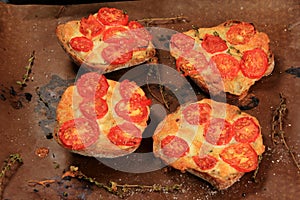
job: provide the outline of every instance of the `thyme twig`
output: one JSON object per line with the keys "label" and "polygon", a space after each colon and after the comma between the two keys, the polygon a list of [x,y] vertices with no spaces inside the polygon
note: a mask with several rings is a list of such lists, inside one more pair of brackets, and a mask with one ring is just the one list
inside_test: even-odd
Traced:
{"label": "thyme twig", "polygon": [[32,67],[34,63],[35,57],[35,51],[33,51],[29,59],[28,60],[28,64],[29,65],[25,66],[26,71],[21,81],[19,81],[15,82],[19,85],[20,85],[20,86],[22,90],[25,86],[26,88],[26,82],[29,80],[31,71],[32,71]]}
{"label": "thyme twig", "polygon": [[159,25],[172,24],[184,22],[184,23],[189,22],[189,19],[187,17],[183,16],[177,16],[175,17],[159,18],[145,18],[137,20],[137,21],[141,23],[145,23],[147,26],[152,25]]}
{"label": "thyme twig", "polygon": [[7,160],[5,161],[0,173],[0,199],[2,199],[2,197],[4,190],[4,181],[6,176],[8,172],[9,171],[17,164],[21,164],[24,162],[19,154],[11,154]]}
{"label": "thyme twig", "polygon": [[[165,107],[169,110],[170,110],[169,104],[165,98],[165,96],[162,85],[161,82],[162,84],[161,79],[159,73],[157,73],[156,69],[155,72],[159,80],[158,79],[159,83],[159,90],[162,100],[153,93],[149,85],[149,74],[151,74],[151,72],[148,73],[147,78],[147,88],[150,94],[158,101],[163,104],[164,104]],[[152,67],[151,70],[153,69]]]}
{"label": "thyme twig", "polygon": [[107,184],[106,184],[99,182],[93,178],[87,176],[80,171],[79,172],[79,168],[74,166],[70,166],[70,169],[63,176],[63,177],[67,176],[75,178],[89,182],[100,188],[102,188],[111,193],[121,198],[124,198],[127,192],[127,194],[134,189],[135,192],[147,192],[145,191],[154,192],[171,192],[180,191],[181,189],[181,185],[177,184],[170,186],[163,186],[158,184],[150,185],[139,185],[123,184],[119,184],[115,182],[111,181]]}
{"label": "thyme twig", "polygon": [[286,149],[287,149],[295,164],[299,172],[300,170],[300,166],[297,161],[295,156],[291,149],[288,145],[285,138],[285,133],[283,129],[283,124],[284,118],[287,112],[286,100],[280,92],[280,102],[279,106],[275,109],[272,120],[272,129],[271,138],[274,146],[275,145],[280,143],[280,140],[284,145]]}

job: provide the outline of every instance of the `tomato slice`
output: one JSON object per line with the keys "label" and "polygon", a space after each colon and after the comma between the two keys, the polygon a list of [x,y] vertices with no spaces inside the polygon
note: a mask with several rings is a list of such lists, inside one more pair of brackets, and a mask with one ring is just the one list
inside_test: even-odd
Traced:
{"label": "tomato slice", "polygon": [[151,105],[152,102],[151,99],[147,99],[147,97],[146,96],[142,96],[142,95],[136,92],[137,93],[133,93],[133,94],[130,98],[130,106],[134,109],[135,109],[141,106],[147,106]]}
{"label": "tomato slice", "polygon": [[128,21],[128,15],[124,13],[124,11],[114,8],[102,7],[104,8],[100,8],[97,15],[97,18],[102,24],[107,25],[115,26],[120,25],[127,25]]}
{"label": "tomato slice", "polygon": [[225,145],[229,143],[232,139],[234,135],[231,124],[226,120],[221,118],[214,118],[210,120],[210,121],[205,127],[204,132],[204,136],[207,142],[208,142],[214,145]]}
{"label": "tomato slice", "polygon": [[190,124],[195,125],[200,125],[205,123],[209,120],[211,112],[212,109],[210,105],[205,103],[198,103],[194,104],[191,104],[184,109],[183,112],[184,119]]}
{"label": "tomato slice", "polygon": [[142,134],[140,130],[136,126],[131,123],[126,122],[122,124],[112,127],[109,132],[107,136],[110,141],[114,144],[120,146],[136,146],[140,144],[142,139]]}
{"label": "tomato slice", "polygon": [[193,49],[195,44],[195,40],[191,37],[185,34],[181,33],[177,33],[173,35],[172,36],[170,42],[170,47],[176,51],[178,51],[181,53],[179,54],[185,53],[192,50]]}
{"label": "tomato slice", "polygon": [[144,121],[148,116],[148,110],[146,106],[133,104],[129,101],[124,99],[122,99],[117,103],[115,107],[115,111],[117,114],[119,116],[128,121],[135,122],[133,123],[138,123]]}
{"label": "tomato slice", "polygon": [[92,72],[84,74],[77,80],[76,84],[78,93],[83,97],[91,99],[97,97],[97,98],[105,96],[108,90],[109,86],[109,85],[105,76],[97,73],[95,72]]}
{"label": "tomato slice", "polygon": [[192,156],[193,160],[201,170],[209,170],[215,167],[218,161],[217,158],[214,157],[210,155],[207,155],[203,156]]}
{"label": "tomato slice", "polygon": [[199,52],[199,51],[192,50],[190,51],[185,53],[180,56],[176,61],[176,66],[178,71],[180,71],[180,69],[183,69],[186,73],[183,75],[188,75],[199,74],[208,66],[208,62],[207,62],[206,58],[203,53]]}
{"label": "tomato slice", "polygon": [[245,51],[241,61],[241,70],[244,76],[245,76],[252,79],[257,79],[261,78],[266,71],[268,66],[268,59],[267,55],[263,50],[259,48],[256,48],[251,50]]}
{"label": "tomato slice", "polygon": [[107,29],[103,32],[103,41],[107,41],[110,38],[123,38],[128,37],[129,31],[129,30],[124,27],[118,26],[114,26],[116,27],[112,27]]}
{"label": "tomato slice", "polygon": [[258,159],[257,154],[250,144],[246,143],[236,143],[224,148],[220,154],[220,156],[224,162],[228,163],[230,166],[241,172],[248,172],[256,169],[258,164]]}
{"label": "tomato slice", "polygon": [[187,142],[183,139],[177,136],[171,135],[167,135],[161,142],[161,147],[163,154],[169,157],[175,158],[179,158],[184,156],[185,155],[189,152],[189,146]]}
{"label": "tomato slice", "polygon": [[206,34],[203,39],[203,43],[202,41],[201,45],[208,53],[212,53],[212,54],[217,52],[221,52],[227,50],[228,48],[225,41],[221,38],[218,36],[207,34]]}
{"label": "tomato slice", "polygon": [[259,131],[259,127],[252,118],[248,117],[242,117],[244,118],[240,118],[233,123],[233,130],[235,134],[234,138],[235,138],[236,141],[243,143],[250,143],[255,141],[259,135],[260,129]]}
{"label": "tomato slice", "polygon": [[93,15],[89,15],[89,17],[87,18],[82,18],[80,22],[80,32],[84,35],[88,37],[94,37],[100,35],[104,29],[105,28],[104,25],[99,22]]}
{"label": "tomato slice", "polygon": [[135,38],[138,46],[139,47],[146,47],[151,39],[152,41],[152,36],[146,29],[146,28],[142,26],[139,22],[135,21],[130,21],[128,24],[129,29],[130,27],[131,33]]}
{"label": "tomato slice", "polygon": [[117,43],[112,43],[110,44],[102,50],[101,54],[104,60],[109,64],[115,65],[122,64],[126,63],[132,59],[133,53],[132,49],[126,47]]}
{"label": "tomato slice", "polygon": [[124,79],[126,80],[123,80],[120,84],[119,88],[120,94],[124,99],[130,99],[133,94],[134,94],[138,87],[135,82],[131,81],[128,80],[128,79]]}
{"label": "tomato slice", "polygon": [[58,134],[58,136],[63,145],[68,148],[74,150],[81,150],[85,149],[90,146],[96,142],[98,138],[100,133],[98,127],[98,125],[93,121],[88,120],[84,118],[75,118],[77,119],[70,120],[63,123],[59,129]]}
{"label": "tomato slice", "polygon": [[71,39],[69,43],[72,48],[77,51],[83,52],[87,52],[93,49],[93,44],[92,40],[91,40],[86,37],[82,37],[84,36],[80,37],[75,37]]}
{"label": "tomato slice", "polygon": [[252,36],[253,37],[256,33],[256,31],[253,25],[249,23],[241,22],[242,23],[235,24],[230,27],[226,34],[226,39],[232,44],[236,45],[240,44],[244,44],[248,43]]}
{"label": "tomato slice", "polygon": [[107,103],[104,99],[100,98],[95,98],[95,100],[87,99],[81,102],[79,106],[80,110],[85,117],[92,120],[100,119],[105,116],[108,111],[108,107]]}
{"label": "tomato slice", "polygon": [[213,56],[212,56],[211,60],[215,63],[220,73],[222,78],[231,80],[236,77],[240,69],[240,65],[239,61],[232,56],[227,54],[218,54]]}

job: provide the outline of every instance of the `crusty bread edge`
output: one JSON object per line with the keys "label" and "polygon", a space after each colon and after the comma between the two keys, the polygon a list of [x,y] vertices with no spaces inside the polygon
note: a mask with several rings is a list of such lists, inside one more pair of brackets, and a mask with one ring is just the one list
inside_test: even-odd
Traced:
{"label": "crusty bread edge", "polygon": [[85,150],[83,151],[79,151],[66,148],[61,142],[59,138],[58,137],[58,132],[60,125],[57,123],[53,133],[53,137],[58,144],[65,149],[70,152],[85,156],[89,157],[102,158],[115,158],[127,155],[132,153],[137,149],[139,148],[139,145],[132,147],[125,149],[127,150],[122,150],[122,149],[111,151],[113,150],[107,151],[102,151],[101,153],[94,148],[92,147],[96,146],[94,144],[89,147]]}
{"label": "crusty bread edge", "polygon": [[245,174],[241,172],[237,172],[234,176],[229,178],[225,180],[223,180],[219,178],[214,177],[204,172],[200,172],[192,169],[187,169],[186,171],[206,181],[214,187],[219,190],[224,190],[230,187],[235,183],[240,180],[240,178]]}

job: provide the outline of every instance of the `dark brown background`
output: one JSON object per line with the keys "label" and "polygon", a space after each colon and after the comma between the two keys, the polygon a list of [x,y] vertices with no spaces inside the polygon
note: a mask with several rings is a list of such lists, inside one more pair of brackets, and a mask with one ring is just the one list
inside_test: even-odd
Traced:
{"label": "dark brown background", "polygon": [[[290,68],[300,66],[300,1],[270,1],[186,1],[156,0],[154,1],[137,1],[82,5],[73,5],[65,6],[63,12],[57,16],[62,6],[32,5],[18,5],[0,4],[0,85],[1,89],[0,108],[0,135],[1,139],[0,152],[0,158],[1,164],[11,153],[20,153],[25,162],[8,181],[3,195],[5,199],[17,200],[29,199],[118,199],[117,197],[83,182],[70,181],[66,180],[60,184],[54,183],[47,187],[37,186],[33,187],[28,185],[29,180],[59,179],[65,169],[70,165],[78,165],[81,171],[101,182],[106,182],[110,180],[120,183],[151,185],[157,183],[168,185],[183,183],[184,193],[135,193],[127,199],[275,199],[297,199],[300,195],[300,174],[283,145],[273,145],[271,139],[271,127],[272,113],[279,103],[279,93],[283,93],[287,100],[288,115],[285,119],[284,129],[287,141],[300,163],[300,144],[299,133],[300,129],[299,104],[300,99],[299,90],[300,79],[284,71]],[[258,30],[266,32],[269,36],[271,41],[271,48],[275,55],[275,69],[271,76],[264,78],[252,87],[250,92],[260,100],[259,104],[256,108],[246,111],[258,118],[261,124],[266,149],[257,177],[257,183],[252,182],[252,173],[246,174],[241,180],[225,191],[216,191],[202,180],[187,173],[183,174],[175,170],[168,171],[162,170],[140,174],[135,174],[120,172],[107,167],[96,159],[81,156],[70,153],[62,148],[52,139],[47,139],[53,128],[53,123],[49,123],[48,130],[44,123],[53,121],[53,110],[63,90],[76,76],[77,68],[58,44],[55,34],[55,27],[60,23],[86,16],[97,11],[102,6],[109,6],[127,10],[131,19],[138,19],[156,17],[174,17],[182,14],[190,19],[190,23],[183,23],[160,25],[162,27],[180,31],[191,29],[192,25],[203,27],[215,26],[229,19],[233,19],[255,23]],[[24,67],[32,51],[36,51],[36,58],[28,85],[24,90],[20,90],[16,81],[21,79],[25,71]],[[41,158],[35,155],[35,149],[46,146],[50,151],[46,158]],[[174,67],[174,60],[165,57],[160,60]],[[124,70],[107,75],[108,77],[117,79]],[[29,103],[23,96],[25,92],[33,95]],[[151,142],[145,142],[142,148],[151,149]],[[53,75],[57,75],[62,79],[59,84],[50,81],[57,80]],[[40,96],[44,98],[44,103],[40,98],[36,91],[43,92]],[[16,109],[16,103],[22,103],[22,108]],[[63,198],[64,192],[69,195]],[[11,87],[18,93],[15,95]]]}

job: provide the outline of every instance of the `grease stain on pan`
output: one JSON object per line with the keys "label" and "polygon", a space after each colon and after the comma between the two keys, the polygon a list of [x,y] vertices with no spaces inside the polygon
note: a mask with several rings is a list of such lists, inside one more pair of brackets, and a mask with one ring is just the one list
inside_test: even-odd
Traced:
{"label": "grease stain on pan", "polygon": [[35,108],[35,112],[36,112],[41,116],[41,120],[38,123],[45,135],[47,139],[51,139],[53,138],[52,133],[54,129],[56,116],[56,108],[59,101],[62,95],[68,86],[69,86],[74,83],[75,79],[73,79],[65,80],[60,77],[56,75],[53,75],[49,83],[43,86],[36,89],[36,92],[38,96],[39,97],[37,106]]}

